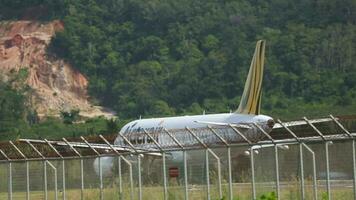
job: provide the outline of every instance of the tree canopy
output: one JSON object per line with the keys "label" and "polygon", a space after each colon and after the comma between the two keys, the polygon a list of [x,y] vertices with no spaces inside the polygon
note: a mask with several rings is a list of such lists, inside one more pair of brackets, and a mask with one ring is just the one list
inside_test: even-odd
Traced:
{"label": "tree canopy", "polygon": [[351,0],[340,2],[331,0],[315,1],[272,0],[266,1],[220,1],[160,0],[144,1],[138,0],[116,1],[79,1],[68,2],[63,20],[65,24],[65,31],[58,34],[52,44],[55,54],[65,58],[89,77],[90,82],[89,91],[101,104],[115,109],[122,118],[153,115],[167,115],[202,112],[203,109],[212,112],[225,112],[236,107],[242,91],[255,43],[259,39],[267,40],[267,57],[263,91],[263,107],[265,114],[280,109],[288,114],[297,105],[327,105],[330,109],[337,105],[347,106],[355,103],[356,48],[355,3]]}

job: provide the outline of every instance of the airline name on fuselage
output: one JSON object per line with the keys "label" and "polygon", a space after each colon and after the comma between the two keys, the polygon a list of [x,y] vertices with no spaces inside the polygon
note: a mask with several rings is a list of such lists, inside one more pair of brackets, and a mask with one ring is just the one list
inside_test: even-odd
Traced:
{"label": "airline name on fuselage", "polygon": [[[163,129],[163,127],[162,126],[146,128],[143,128],[139,126],[138,127],[134,127],[137,125],[137,122],[132,125],[127,127],[123,133],[125,136],[130,142],[130,143],[135,145],[142,144],[148,144],[153,143],[153,140],[144,133],[144,129],[154,140],[158,141],[158,133],[160,133]],[[125,140],[124,139],[124,144],[128,145],[127,141]]]}
{"label": "airline name on fuselage", "polygon": [[139,134],[144,133],[144,130],[150,134],[151,133],[157,133],[162,131],[163,130],[163,126],[155,127],[146,128],[138,127],[134,127],[135,124],[132,126],[127,127],[123,133],[126,135],[127,134],[137,133]]}

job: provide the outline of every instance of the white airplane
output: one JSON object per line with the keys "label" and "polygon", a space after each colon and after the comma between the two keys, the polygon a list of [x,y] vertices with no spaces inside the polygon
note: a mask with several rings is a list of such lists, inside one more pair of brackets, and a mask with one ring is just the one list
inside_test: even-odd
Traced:
{"label": "white airplane", "polygon": [[[224,139],[231,143],[246,142],[246,139],[253,142],[257,142],[265,137],[265,133],[270,133],[272,129],[276,129],[284,127],[297,126],[307,124],[307,122],[302,120],[289,122],[282,124],[275,123],[272,117],[260,113],[263,74],[265,51],[265,41],[259,39],[256,46],[238,109],[232,113],[210,114],[157,118],[143,119],[135,120],[123,126],[114,142],[112,148],[102,144],[90,144],[93,148],[111,150],[114,148],[118,151],[125,152],[133,152],[132,147],[142,152],[158,151],[157,147],[152,138],[163,148],[175,148],[177,145],[168,134],[167,131],[172,131],[179,142],[184,146],[192,146],[200,143],[187,132],[187,128],[194,130],[205,130],[209,125],[215,129],[224,130],[219,132]],[[212,132],[207,130],[197,132],[197,134],[202,141],[207,144],[215,144],[221,142]],[[72,147],[83,148],[88,148],[88,144],[79,142],[45,141],[54,145],[61,146],[67,146],[69,143]],[[111,157],[102,157],[102,165],[105,172],[112,167],[113,162]],[[310,120],[311,123],[317,123],[331,121],[329,118]],[[179,162],[183,157],[179,154],[175,155],[173,152],[170,158]],[[28,141],[34,143],[45,143],[44,141],[38,140],[29,140],[27,139],[23,141]],[[98,158],[94,163],[95,170],[99,172],[98,165]],[[257,145],[250,148],[257,149],[263,148],[265,146]],[[231,127],[236,128],[243,136],[237,134]],[[153,137],[150,138],[147,133]]]}

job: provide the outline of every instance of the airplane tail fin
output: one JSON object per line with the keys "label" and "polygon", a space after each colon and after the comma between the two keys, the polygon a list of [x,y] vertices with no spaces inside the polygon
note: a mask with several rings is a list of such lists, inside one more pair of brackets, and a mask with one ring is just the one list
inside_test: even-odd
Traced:
{"label": "airplane tail fin", "polygon": [[257,42],[253,58],[252,59],[249,71],[248,76],[245,83],[244,89],[240,103],[238,108],[235,113],[245,114],[258,115],[260,114],[261,96],[262,90],[261,90],[263,75],[264,64],[265,52],[265,42],[266,41],[262,40],[257,41]]}

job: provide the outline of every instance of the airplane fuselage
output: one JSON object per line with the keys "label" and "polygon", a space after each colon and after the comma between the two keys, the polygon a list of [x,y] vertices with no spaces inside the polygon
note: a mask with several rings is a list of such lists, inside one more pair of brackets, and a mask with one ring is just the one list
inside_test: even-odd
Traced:
{"label": "airplane fuselage", "polygon": [[[274,120],[270,117],[265,115],[252,115],[232,113],[223,113],[221,114],[215,114],[197,115],[172,117],[158,118],[142,119],[133,121],[125,125],[120,131],[121,134],[126,137],[129,142],[134,146],[140,148],[154,148],[156,147],[152,140],[145,132],[145,131],[153,137],[158,143],[164,147],[171,146],[176,146],[175,142],[170,137],[167,133],[167,131],[171,132],[182,145],[193,145],[198,143],[187,129],[196,130],[196,134],[206,143],[215,143],[220,141],[212,132],[207,129],[208,125],[218,130],[222,137],[223,137],[231,142],[240,142],[244,139],[241,137],[228,126],[229,124],[245,126],[248,128],[235,127],[249,139],[254,140],[262,137],[263,133],[252,123],[257,123],[261,128],[267,132],[270,132],[272,128],[269,124]],[[122,137],[118,136],[114,143],[117,145],[129,145]]]}

